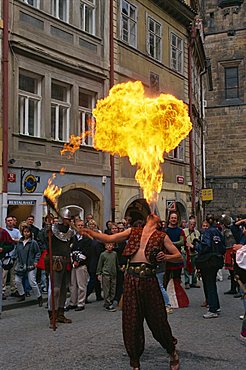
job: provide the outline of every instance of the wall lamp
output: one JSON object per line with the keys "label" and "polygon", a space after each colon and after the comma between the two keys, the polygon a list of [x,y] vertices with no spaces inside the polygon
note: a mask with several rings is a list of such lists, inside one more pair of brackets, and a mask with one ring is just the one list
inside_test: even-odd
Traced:
{"label": "wall lamp", "polygon": [[40,167],[42,163],[40,162],[42,161],[36,161],[35,164],[37,167]]}
{"label": "wall lamp", "polygon": [[17,161],[13,158],[12,158],[11,159],[10,158],[8,162],[11,166],[12,165]]}

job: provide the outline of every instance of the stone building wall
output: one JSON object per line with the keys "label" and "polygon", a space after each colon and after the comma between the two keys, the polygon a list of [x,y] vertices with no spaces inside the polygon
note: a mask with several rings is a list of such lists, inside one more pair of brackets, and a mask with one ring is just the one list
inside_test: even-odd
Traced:
{"label": "stone building wall", "polygon": [[[245,159],[246,137],[246,107],[245,100],[246,96],[245,81],[246,31],[246,1],[235,1],[231,6],[226,6],[226,1],[222,2],[213,0],[204,2],[206,15],[205,42],[206,56],[210,58],[212,70],[213,90],[208,92],[206,98],[207,102],[206,115],[207,130],[206,143],[206,165],[207,187],[214,189],[214,200],[205,206],[207,211],[212,211],[216,214],[226,211],[236,214],[246,215],[246,204],[245,200],[246,186],[246,168]],[[238,67],[238,97],[227,99],[225,92],[225,68]],[[217,6],[223,3],[222,7]]]}

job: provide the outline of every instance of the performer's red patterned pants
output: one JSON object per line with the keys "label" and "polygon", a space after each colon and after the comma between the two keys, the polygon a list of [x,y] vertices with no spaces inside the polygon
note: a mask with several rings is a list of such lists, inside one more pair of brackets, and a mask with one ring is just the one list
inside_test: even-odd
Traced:
{"label": "performer's red patterned pants", "polygon": [[140,278],[127,273],[126,272],[124,282],[123,309],[123,335],[125,347],[130,358],[130,365],[133,367],[139,367],[140,365],[139,360],[144,350],[144,334],[143,321],[145,319],[154,337],[169,354],[174,353],[176,340],[172,335],[171,329],[167,320],[167,316],[164,301],[157,280],[155,276]]}

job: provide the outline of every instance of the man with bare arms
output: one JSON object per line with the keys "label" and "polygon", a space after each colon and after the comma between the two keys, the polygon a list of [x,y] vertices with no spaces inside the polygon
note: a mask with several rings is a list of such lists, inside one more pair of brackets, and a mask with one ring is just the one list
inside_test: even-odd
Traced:
{"label": "man with bare arms", "polygon": [[124,279],[123,316],[123,335],[125,347],[130,358],[130,365],[133,370],[140,370],[140,358],[144,350],[144,334],[143,321],[145,319],[154,337],[167,351],[170,356],[170,370],[179,370],[179,357],[175,347],[177,341],[172,335],[171,329],[167,320],[165,305],[156,276],[156,266],[160,261],[182,262],[182,256],[164,231],[158,231],[160,224],[160,218],[154,214],[150,214],[147,219],[147,222],[144,228],[137,228],[131,227],[120,233],[110,235],[99,233],[86,229],[80,231],[104,243],[114,242],[116,243],[128,240],[122,255],[128,256],[129,260]]}

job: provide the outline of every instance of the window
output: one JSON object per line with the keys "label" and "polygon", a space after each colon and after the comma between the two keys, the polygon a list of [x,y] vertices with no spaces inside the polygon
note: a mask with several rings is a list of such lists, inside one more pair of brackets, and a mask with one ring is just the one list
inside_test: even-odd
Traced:
{"label": "window", "polygon": [[183,43],[182,39],[178,37],[178,36],[171,32],[171,48],[170,53],[171,57],[170,61],[171,67],[172,68],[177,71],[181,73],[182,72],[183,60]]}
{"label": "window", "polygon": [[194,156],[195,166],[197,170],[201,169],[201,139],[199,130],[198,130],[196,126],[194,130],[193,129],[193,133],[194,141],[193,139],[194,152]]}
{"label": "window", "polygon": [[40,0],[22,0],[23,2],[34,7],[39,9],[40,7]]}
{"label": "window", "polygon": [[51,135],[54,140],[59,141],[68,141],[69,135],[69,129],[70,103],[70,88],[66,85],[57,81],[52,81],[51,88]]}
{"label": "window", "polygon": [[[94,119],[92,115],[92,110],[95,106],[95,95],[87,93],[80,89],[79,94],[79,135],[82,135],[82,145],[93,146],[94,142],[93,143],[94,129]],[[89,130],[92,134],[87,136],[86,134]]]}
{"label": "window", "polygon": [[154,58],[158,60],[161,60],[161,25],[150,17],[148,17],[147,22],[147,28],[148,26],[147,34],[148,32],[147,41],[147,50],[149,54],[150,55]]}
{"label": "window", "polygon": [[137,43],[137,36],[136,38],[137,30],[137,11],[136,7],[129,3],[128,1],[122,0],[121,5],[121,39],[130,45],[134,47],[136,47]]}
{"label": "window", "polygon": [[41,110],[41,99],[42,101],[41,92],[41,78],[35,76],[30,73],[22,71],[19,75],[19,108],[19,126],[20,134],[33,136],[40,137]]}
{"label": "window", "polygon": [[228,99],[239,98],[239,82],[238,71],[238,67],[226,67],[225,70],[225,99]]}
{"label": "window", "polygon": [[170,158],[177,159],[181,161],[184,161],[185,157],[184,153],[185,149],[185,140],[183,140],[176,148],[168,153],[168,157]]}
{"label": "window", "polygon": [[95,35],[95,0],[82,0],[80,4],[80,23],[81,21],[80,27],[83,31],[87,32],[93,35]]}
{"label": "window", "polygon": [[65,22],[69,22],[69,0],[52,0],[52,15],[57,18],[64,21]]}

